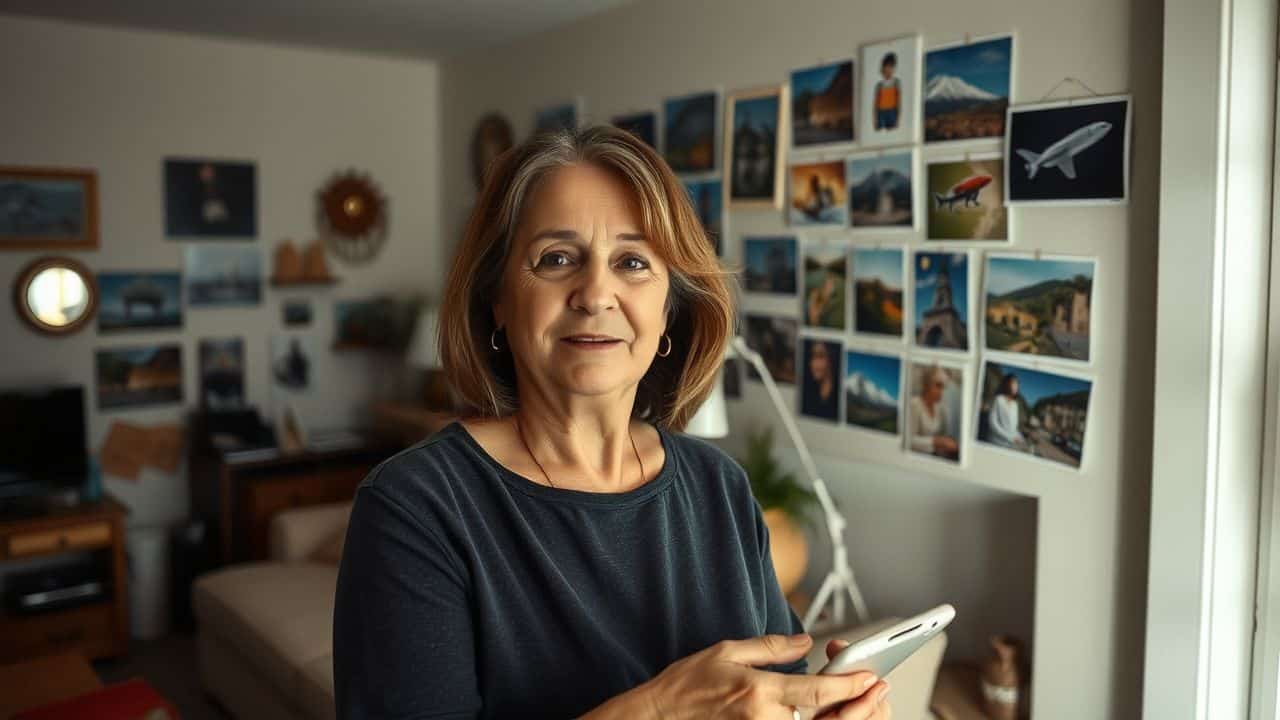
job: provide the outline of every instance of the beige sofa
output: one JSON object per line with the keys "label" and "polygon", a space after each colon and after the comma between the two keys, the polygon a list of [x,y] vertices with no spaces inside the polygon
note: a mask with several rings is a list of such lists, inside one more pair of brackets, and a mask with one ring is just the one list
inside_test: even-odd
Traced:
{"label": "beige sofa", "polygon": [[[204,688],[227,710],[240,719],[273,718],[334,718],[332,663],[332,615],[337,566],[310,559],[347,521],[351,503],[347,502],[284,511],[273,519],[270,531],[270,561],[233,565],[204,575],[194,583],[193,604],[198,626],[199,671]],[[888,676],[895,720],[928,720],[932,717],[927,708],[946,641],[942,633]],[[825,644],[832,636],[853,639],[875,631],[893,620],[886,620],[817,638],[808,659],[812,672],[825,663]]]}

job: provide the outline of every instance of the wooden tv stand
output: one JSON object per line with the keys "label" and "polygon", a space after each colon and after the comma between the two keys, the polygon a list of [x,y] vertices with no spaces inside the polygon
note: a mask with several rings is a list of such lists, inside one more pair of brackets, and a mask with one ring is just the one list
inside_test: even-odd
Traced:
{"label": "wooden tv stand", "polygon": [[130,635],[127,574],[124,549],[127,508],[105,492],[100,501],[50,509],[40,514],[18,519],[0,520],[0,576],[12,572],[19,564],[23,570],[31,569],[26,561],[39,559],[52,560],[88,552],[103,571],[102,576],[110,585],[107,599],[70,608],[33,614],[14,613],[6,605],[0,609],[0,663],[9,663],[42,655],[77,649],[88,659],[122,656],[127,652]]}

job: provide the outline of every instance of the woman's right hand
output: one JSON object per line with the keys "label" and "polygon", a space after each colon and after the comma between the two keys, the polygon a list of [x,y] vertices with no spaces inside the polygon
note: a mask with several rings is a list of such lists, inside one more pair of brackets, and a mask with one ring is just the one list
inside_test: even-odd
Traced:
{"label": "woman's right hand", "polygon": [[[788,674],[757,669],[753,666],[790,663],[800,659],[809,652],[812,638],[806,634],[791,636],[772,634],[756,638],[722,641],[673,663],[656,676],[639,687],[651,712],[662,720],[674,720],[714,718],[764,720],[793,720],[792,706],[800,710],[803,718],[811,718],[816,708],[839,703],[839,715],[827,712],[822,718],[846,720],[870,720],[887,716],[881,713],[882,688],[876,688],[877,678],[870,672],[859,672],[846,675]],[[802,640],[799,644],[790,643],[792,639]]]}

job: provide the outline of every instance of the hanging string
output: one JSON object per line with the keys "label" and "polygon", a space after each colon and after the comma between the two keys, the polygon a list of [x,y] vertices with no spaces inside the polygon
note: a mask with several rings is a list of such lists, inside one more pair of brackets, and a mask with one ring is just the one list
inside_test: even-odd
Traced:
{"label": "hanging string", "polygon": [[1047,100],[1062,86],[1067,83],[1072,83],[1082,88],[1088,93],[1093,96],[1101,95],[1095,91],[1082,81],[1074,77],[1066,76],[1051,88],[1041,99],[1041,101]]}

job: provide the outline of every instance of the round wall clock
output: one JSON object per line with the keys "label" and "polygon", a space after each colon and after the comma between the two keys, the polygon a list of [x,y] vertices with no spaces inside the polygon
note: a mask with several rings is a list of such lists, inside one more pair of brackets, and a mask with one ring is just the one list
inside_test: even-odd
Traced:
{"label": "round wall clock", "polygon": [[330,249],[342,260],[352,263],[366,263],[377,254],[386,238],[387,231],[386,198],[368,176],[351,171],[333,176],[318,193],[317,225],[321,236]]}

